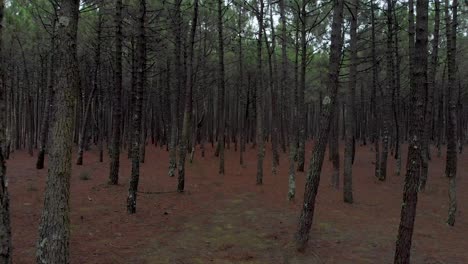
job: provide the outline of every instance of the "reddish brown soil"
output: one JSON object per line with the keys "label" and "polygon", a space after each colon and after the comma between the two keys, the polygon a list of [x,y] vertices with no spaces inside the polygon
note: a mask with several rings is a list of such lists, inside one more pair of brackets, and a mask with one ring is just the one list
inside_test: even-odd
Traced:
{"label": "reddish brown soil", "polygon": [[[304,173],[297,174],[297,203],[291,203],[286,200],[287,188],[287,156],[283,154],[278,174],[271,175],[271,157],[268,150],[265,165],[264,186],[255,186],[256,151],[249,148],[244,169],[238,165],[239,153],[228,149],[226,156],[226,176],[217,175],[218,161],[209,145],[205,159],[198,152],[193,164],[187,164],[186,193],[176,193],[176,178],[167,177],[168,153],[162,149],[148,146],[146,161],[142,166],[140,180],[140,191],[145,192],[138,196],[136,215],[127,215],[125,205],[130,167],[126,156],[122,155],[121,186],[107,186],[108,160],[103,163],[97,162],[97,156],[93,151],[85,153],[84,166],[74,166],[71,184],[71,263],[234,263],[392,263],[402,199],[403,176],[394,176],[394,160],[389,158],[389,174],[387,182],[379,182],[374,178],[372,161],[375,155],[366,147],[359,147],[354,168],[354,205],[342,203],[342,191],[330,187],[331,163],[327,161],[324,166],[312,232],[308,249],[302,254],[294,252],[292,242],[304,189]],[[468,209],[467,181],[464,176],[468,169],[467,154],[463,154],[459,160],[458,200],[459,210],[455,227],[448,227],[445,223],[447,212],[447,180],[444,176],[444,157],[438,159],[434,153],[430,168],[427,192],[420,194],[413,245],[412,263],[468,263],[468,218],[465,213]],[[36,159],[23,152],[14,152],[8,163],[10,185],[14,254],[14,263],[34,263],[35,244],[42,205],[46,170],[37,171],[34,167]],[[80,180],[80,172],[88,172],[91,178],[87,181]]]}

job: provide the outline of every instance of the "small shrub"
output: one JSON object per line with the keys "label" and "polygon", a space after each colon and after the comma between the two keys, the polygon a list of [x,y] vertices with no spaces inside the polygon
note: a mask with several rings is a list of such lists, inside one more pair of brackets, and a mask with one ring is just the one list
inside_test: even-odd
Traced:
{"label": "small shrub", "polygon": [[85,181],[89,180],[91,179],[90,174],[88,171],[82,171],[79,176],[79,179]]}

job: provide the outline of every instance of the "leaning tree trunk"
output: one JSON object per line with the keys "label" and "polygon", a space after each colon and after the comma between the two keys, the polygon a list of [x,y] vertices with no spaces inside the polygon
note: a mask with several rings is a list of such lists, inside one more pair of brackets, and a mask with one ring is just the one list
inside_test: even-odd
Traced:
{"label": "leaning tree trunk", "polygon": [[406,173],[400,222],[395,253],[394,263],[403,264],[410,263],[410,259],[411,245],[418,198],[418,189],[420,172],[422,139],[424,132],[425,96],[427,73],[427,54],[428,50],[427,46],[428,38],[428,1],[422,0],[417,0],[417,17],[416,25],[417,29],[414,58],[413,83],[417,85],[411,87],[411,110],[409,128],[409,135],[408,158]]}
{"label": "leaning tree trunk", "polygon": [[130,215],[136,213],[136,204],[139,178],[140,160],[141,128],[141,124],[143,93],[145,82],[145,76],[146,56],[145,51],[146,47],[145,32],[146,4],[146,0],[140,0],[138,23],[139,22],[137,45],[137,81],[134,94],[134,99],[135,107],[133,111],[132,126],[133,126],[132,131],[133,133],[131,149],[132,147],[131,156],[132,165],[130,181],[127,202],[127,211]]}
{"label": "leaning tree trunk", "polygon": [[330,122],[334,114],[339,82],[339,77],[341,54],[342,45],[343,41],[341,33],[343,18],[343,12],[344,0],[335,0],[334,2],[330,52],[329,62],[328,85],[329,86],[328,93],[323,100],[323,110],[320,119],[320,127],[317,139],[313,149],[309,168],[307,174],[304,196],[304,200],[298,227],[295,237],[296,245],[298,251],[304,251],[307,245],[309,238],[309,233],[312,225],[314,213],[316,197],[318,190],[320,180],[320,176],[325,154],[325,151],[330,129]]}
{"label": "leaning tree trunk", "polygon": [[[194,45],[195,43],[195,36],[197,24],[198,16],[198,0],[194,0],[194,6],[193,17],[191,26],[190,37],[188,60],[187,67],[187,73],[185,105],[184,118],[183,122],[182,135],[181,141],[179,147],[178,182],[178,186],[177,188],[178,192],[183,192],[185,184],[185,162],[191,127],[192,125],[192,107],[193,109],[192,100],[193,77],[192,74]],[[196,140],[195,138],[192,140]]]}
{"label": "leaning tree trunk", "polygon": [[121,104],[122,82],[122,44],[123,40],[122,27],[122,0],[116,0],[115,14],[114,18],[115,28],[115,63],[114,67],[115,77],[115,84],[112,97],[113,101],[112,110],[112,141],[110,151],[110,161],[109,184],[115,185],[118,184],[120,160],[121,136],[121,130],[122,108]]}
{"label": "leaning tree trunk", "polygon": [[5,77],[3,65],[3,51],[2,47],[3,35],[3,25],[4,1],[0,0],[0,264],[12,264],[12,251],[11,234],[10,217],[9,202],[8,181],[6,173],[6,165],[4,155],[6,139],[5,135],[6,125],[6,112],[7,108],[6,93]]}
{"label": "leaning tree trunk", "polygon": [[358,24],[357,20],[359,0],[352,0],[350,11],[351,20],[350,37],[350,57],[351,57],[349,77],[349,93],[347,97],[346,114],[346,135],[345,144],[344,167],[344,171],[343,198],[345,203],[353,203],[352,180],[353,150],[354,150],[355,120],[355,91],[357,79],[357,67],[358,63],[357,52],[357,28]]}
{"label": "leaning tree trunk", "polygon": [[57,40],[56,57],[58,65],[55,70],[56,82],[54,86],[55,94],[54,121],[51,132],[52,140],[49,155],[49,168],[46,185],[44,204],[39,229],[39,235],[37,243],[36,262],[41,264],[58,263],[69,263],[70,218],[69,220],[70,204],[69,200],[70,192],[70,181],[72,160],[73,138],[73,121],[74,107],[79,79],[76,43],[79,11],[79,0],[61,0],[59,4],[57,30]]}
{"label": "leaning tree trunk", "polygon": [[455,225],[455,219],[457,210],[456,191],[457,156],[457,152],[456,148],[457,142],[457,116],[456,95],[455,91],[457,84],[456,78],[457,66],[456,67],[457,49],[456,39],[457,31],[457,8],[458,2],[457,0],[453,0],[452,5],[452,14],[453,18],[451,21],[448,9],[448,0],[445,0],[445,7],[446,24],[447,46],[448,72],[448,86],[447,90],[448,104],[447,142],[447,147],[446,166],[445,173],[449,180],[449,207],[447,224],[451,226]]}

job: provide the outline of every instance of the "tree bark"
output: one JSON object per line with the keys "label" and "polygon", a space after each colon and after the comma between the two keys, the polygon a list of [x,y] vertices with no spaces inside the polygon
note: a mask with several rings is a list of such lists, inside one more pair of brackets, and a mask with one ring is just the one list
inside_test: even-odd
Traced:
{"label": "tree bark", "polygon": [[437,72],[438,56],[439,35],[440,19],[440,4],[439,0],[435,0],[434,37],[432,41],[432,51],[428,73],[428,84],[427,99],[425,117],[425,125],[423,142],[422,159],[422,164],[419,188],[420,191],[424,191],[427,180],[428,174],[428,154],[430,146],[430,130],[432,129],[431,122],[433,117],[432,108],[434,94],[435,84],[435,77]]}
{"label": "tree bark", "polygon": [[4,5],[4,1],[0,0],[0,264],[12,264],[12,249],[11,232],[10,217],[9,200],[8,181],[4,153],[6,145],[6,124],[7,98],[5,80],[3,49],[3,29]]}
{"label": "tree bark", "polygon": [[345,143],[344,166],[343,200],[347,203],[353,203],[352,180],[353,153],[354,147],[355,123],[355,93],[357,78],[357,68],[358,64],[357,49],[357,33],[359,0],[353,0],[350,7],[351,26],[350,29],[350,60],[351,58],[350,66],[349,88],[346,107],[346,136]]}
{"label": "tree bark", "polygon": [[299,224],[295,238],[297,251],[304,251],[307,245],[309,238],[309,234],[313,219],[315,206],[316,197],[318,190],[320,180],[320,176],[325,154],[326,144],[328,139],[331,119],[334,113],[339,82],[339,75],[342,44],[342,36],[341,32],[343,20],[343,12],[344,0],[335,0],[334,2],[330,52],[328,80],[328,95],[323,98],[323,110],[320,119],[320,128],[317,140],[313,148],[310,164],[307,174],[304,196],[304,201],[299,220]]}
{"label": "tree bark", "polygon": [[447,141],[447,149],[445,173],[449,180],[449,207],[447,224],[451,226],[455,225],[455,219],[457,210],[456,191],[457,158],[457,114],[456,95],[455,91],[457,84],[456,78],[457,66],[457,45],[456,41],[457,29],[457,8],[458,2],[457,0],[453,0],[451,8],[452,8],[452,15],[449,12],[449,5],[448,0],[445,0],[446,31],[447,45],[448,75],[448,85],[447,89],[448,105]]}
{"label": "tree bark", "polygon": [[121,104],[122,82],[122,44],[123,40],[122,27],[122,0],[116,0],[114,20],[115,26],[115,47],[114,64],[115,80],[114,89],[112,97],[113,101],[112,110],[112,139],[110,151],[110,161],[109,184],[116,185],[118,184],[119,175],[121,139],[121,128],[122,108]]}
{"label": "tree bark", "polygon": [[135,105],[132,120],[133,132],[131,149],[132,148],[131,154],[132,167],[127,202],[127,211],[130,215],[136,213],[136,203],[139,179],[140,159],[141,129],[141,122],[142,110],[143,94],[145,82],[146,54],[145,24],[146,14],[146,0],[140,0],[139,3],[138,31],[137,44],[137,79],[134,96],[134,101]]}
{"label": "tree bark", "polygon": [[178,186],[177,188],[178,192],[183,192],[185,184],[185,161],[189,139],[192,122],[192,112],[193,108],[192,101],[193,75],[192,71],[193,65],[193,58],[195,39],[196,30],[198,17],[198,0],[194,0],[194,8],[190,34],[189,41],[189,47],[187,69],[187,73],[185,105],[184,118],[182,132],[182,136],[181,141],[179,147],[178,182]]}
{"label": "tree bark", "polygon": [[424,96],[427,86],[427,55],[428,49],[427,45],[428,39],[428,1],[422,0],[417,0],[417,18],[416,24],[417,30],[415,46],[413,79],[412,83],[416,84],[416,86],[411,86],[411,110],[409,128],[409,136],[408,157],[404,188],[402,208],[395,253],[394,263],[403,264],[410,263],[410,256],[416,209],[418,198],[418,189],[420,172],[422,139],[424,134],[425,96]]}
{"label": "tree bark", "polygon": [[69,254],[70,222],[69,216],[70,208],[69,198],[70,194],[70,181],[72,160],[73,126],[72,128],[74,107],[79,79],[76,43],[79,11],[79,0],[62,0],[59,4],[57,30],[57,43],[56,56],[59,66],[55,70],[56,82],[54,86],[55,94],[54,121],[51,135],[53,144],[51,145],[49,155],[49,171],[47,177],[44,204],[39,229],[39,235],[37,243],[36,262],[41,264],[56,263],[70,263]]}

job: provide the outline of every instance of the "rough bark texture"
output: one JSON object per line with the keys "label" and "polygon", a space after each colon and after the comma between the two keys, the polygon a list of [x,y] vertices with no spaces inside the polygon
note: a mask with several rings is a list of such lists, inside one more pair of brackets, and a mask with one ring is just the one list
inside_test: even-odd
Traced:
{"label": "rough bark texture", "polygon": [[6,111],[7,107],[6,100],[6,91],[4,83],[3,51],[3,25],[4,1],[0,0],[0,264],[8,264],[12,263],[12,249],[11,236],[10,215],[9,204],[8,181],[6,173],[6,165],[4,157],[4,153],[6,142],[5,129],[6,131]]}
{"label": "rough bark texture", "polygon": [[418,198],[418,189],[420,172],[422,139],[424,134],[425,94],[427,86],[427,70],[428,16],[428,1],[422,0],[417,0],[417,17],[416,22],[417,32],[415,45],[413,83],[417,85],[411,87],[411,112],[409,126],[409,140],[407,166],[403,194],[403,199],[400,222],[398,233],[394,262],[399,264],[410,263],[410,257],[412,238]]}
{"label": "rough bark texture", "polygon": [[120,129],[122,112],[121,107],[122,79],[122,44],[123,40],[122,27],[122,0],[116,0],[114,21],[115,25],[115,53],[114,57],[115,63],[114,67],[115,75],[115,79],[114,90],[112,98],[113,99],[112,120],[112,136],[110,152],[110,161],[109,184],[115,185],[118,184],[120,160],[120,149],[121,127]]}
{"label": "rough bark texture", "polygon": [[429,66],[428,71],[428,85],[427,98],[425,118],[426,121],[425,124],[422,155],[422,164],[419,189],[420,191],[424,191],[427,180],[429,163],[428,165],[429,158],[430,138],[431,131],[432,108],[435,85],[435,79],[437,70],[438,58],[439,33],[440,21],[440,0],[435,0],[435,7],[434,30],[434,37],[432,41],[432,52]]}
{"label": "rough bark texture", "polygon": [[456,46],[457,14],[457,8],[458,2],[457,0],[453,0],[451,8],[452,8],[452,19],[450,19],[450,15],[448,10],[449,6],[448,0],[445,0],[445,7],[446,25],[447,47],[448,71],[448,85],[447,89],[448,105],[447,141],[447,149],[445,174],[449,179],[449,207],[447,224],[451,226],[455,225],[455,218],[457,209],[456,194],[457,153],[457,114],[456,95],[455,90],[457,85],[456,76],[457,68],[456,64],[457,50]]}
{"label": "rough bark texture", "polygon": [[133,131],[131,149],[132,147],[131,155],[132,167],[127,202],[127,211],[130,215],[136,212],[136,203],[139,179],[140,157],[141,132],[141,122],[142,112],[143,94],[145,82],[146,54],[145,49],[146,49],[145,30],[146,8],[146,0],[139,0],[138,32],[137,43],[137,77],[134,95],[134,108],[132,120]]}
{"label": "rough bark texture", "polygon": [[40,142],[38,156],[36,164],[36,169],[43,169],[44,167],[45,154],[49,129],[51,111],[52,109],[53,101],[54,93],[53,95],[54,78],[55,50],[55,42],[56,36],[55,27],[57,20],[55,17],[52,24],[53,29],[51,39],[51,45],[49,57],[49,65],[47,73],[48,80],[46,94],[46,100],[44,106],[44,115],[41,121],[40,134]]}
{"label": "rough bark texture", "polygon": [[225,133],[225,108],[224,104],[225,98],[224,62],[224,49],[223,26],[223,0],[218,0],[218,40],[219,50],[218,54],[219,58],[219,68],[218,83],[219,87],[218,94],[218,115],[219,120],[218,139],[218,145],[217,149],[219,153],[220,162],[219,165],[219,174],[224,174],[224,155]]}
{"label": "rough bark texture", "polygon": [[329,88],[328,90],[329,94],[323,98],[323,110],[320,119],[320,129],[318,133],[318,137],[313,149],[309,169],[308,167],[304,196],[304,201],[301,212],[298,229],[295,236],[296,246],[297,250],[301,251],[305,250],[309,238],[309,234],[313,219],[315,206],[316,197],[320,180],[320,175],[324,159],[327,140],[329,135],[330,123],[335,110],[336,99],[338,88],[339,75],[342,41],[341,29],[342,29],[344,0],[335,0],[334,2],[330,54],[329,63],[328,84]]}
{"label": "rough bark texture", "polygon": [[264,149],[263,116],[263,81],[262,58],[262,43],[263,23],[264,5],[263,0],[259,0],[259,5],[257,15],[257,19],[259,26],[257,45],[257,75],[258,79],[256,93],[256,129],[257,153],[257,164],[256,185],[263,185],[263,171]]}
{"label": "rough bark texture", "polygon": [[[295,170],[296,142],[295,124],[296,116],[296,110],[295,89],[290,89],[289,96],[288,94],[290,108],[289,117],[289,159],[288,182],[288,200],[294,200],[296,191]],[[287,80],[287,44],[286,40],[287,36],[287,27],[285,11],[285,0],[280,0],[279,3],[280,11],[281,33],[281,73],[280,86],[286,88]]]}
{"label": "rough bark texture", "polygon": [[198,0],[194,0],[194,8],[190,34],[190,39],[187,69],[186,93],[185,104],[184,118],[182,132],[182,136],[181,141],[179,147],[178,182],[178,186],[177,188],[178,192],[183,192],[185,184],[185,162],[191,126],[192,126],[192,93],[193,79],[192,75],[193,59],[193,53],[195,41],[195,36],[197,24],[198,16]]}
{"label": "rough bark texture", "polygon": [[182,21],[181,14],[181,6],[182,0],[175,0],[174,25],[175,43],[174,47],[175,73],[176,77],[174,80],[175,84],[171,86],[170,96],[171,118],[171,130],[169,152],[169,168],[168,175],[171,177],[175,176],[176,167],[177,167],[176,159],[178,128],[178,94],[181,89],[182,82],[178,76],[182,76],[181,53],[181,25]]}
{"label": "rough bark texture", "polygon": [[384,181],[386,180],[388,155],[390,136],[390,131],[391,109],[391,92],[394,88],[395,84],[394,82],[393,51],[393,22],[392,11],[393,13],[392,2],[394,0],[387,0],[387,36],[386,59],[386,84],[384,88],[382,88],[382,112],[383,126],[382,147],[382,151],[380,159],[379,174],[379,180]]}
{"label": "rough bark texture", "polygon": [[353,203],[352,180],[353,150],[354,148],[354,140],[355,130],[354,126],[355,122],[355,93],[357,78],[357,67],[358,63],[357,52],[357,40],[358,10],[359,0],[353,0],[350,7],[351,24],[350,33],[350,71],[349,84],[346,108],[346,136],[345,143],[344,166],[344,173],[343,196],[344,202],[349,203]]}
{"label": "rough bark texture", "polygon": [[52,128],[52,141],[49,154],[49,171],[47,177],[44,204],[39,229],[39,235],[37,243],[36,259],[37,263],[45,264],[54,263],[69,263],[69,252],[70,222],[69,218],[70,204],[69,204],[72,149],[73,139],[73,115],[79,79],[76,43],[78,22],[79,0],[63,0],[59,2],[60,8],[58,12],[56,57],[59,65],[55,70],[56,82],[54,86],[55,96],[54,122]]}
{"label": "rough bark texture", "polygon": [[376,92],[378,80],[378,67],[376,51],[376,30],[375,15],[374,10],[375,8],[373,0],[371,0],[371,16],[372,32],[371,30],[372,46],[371,50],[372,56],[372,79],[371,102],[371,108],[372,130],[372,142],[374,143],[375,157],[375,177],[379,178],[380,172],[380,160],[379,137],[379,130],[377,114],[376,99]]}
{"label": "rough bark texture", "polygon": [[305,108],[304,101],[306,81],[307,50],[307,45],[306,36],[307,32],[306,28],[307,12],[306,8],[307,6],[308,0],[302,0],[301,13],[301,43],[301,60],[300,79],[297,92],[297,106],[298,128],[298,138],[297,161],[297,170],[302,172],[304,171],[305,153]]}

